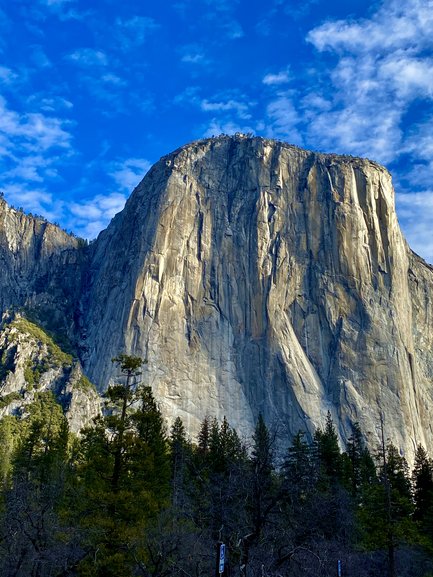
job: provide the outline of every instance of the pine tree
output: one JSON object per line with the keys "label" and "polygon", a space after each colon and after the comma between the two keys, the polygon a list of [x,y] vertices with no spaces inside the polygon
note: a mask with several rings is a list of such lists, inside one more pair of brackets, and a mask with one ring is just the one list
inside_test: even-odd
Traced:
{"label": "pine tree", "polygon": [[60,407],[56,402],[52,393],[39,393],[34,402],[29,408],[27,417],[16,425],[19,437],[11,463],[9,482],[4,493],[4,515],[1,530],[0,571],[1,575],[54,575],[58,566],[69,567],[76,562],[76,552],[70,545],[73,539],[73,532],[63,521],[63,505],[70,455],[70,437],[68,425]]}
{"label": "pine tree", "polygon": [[345,473],[345,478],[346,484],[350,489],[353,496],[359,501],[362,497],[362,489],[372,483],[376,478],[376,470],[374,461],[367,447],[365,446],[359,425],[357,422],[352,425],[352,434],[347,443],[347,449],[345,454],[343,454],[343,466]]}
{"label": "pine tree", "polygon": [[313,446],[305,441],[305,432],[299,430],[292,440],[292,444],[288,451],[283,467],[285,493],[291,501],[305,501],[315,488],[318,476],[316,457],[316,452]]}
{"label": "pine tree", "polygon": [[14,450],[18,441],[20,433],[20,428],[18,420],[14,416],[5,415],[0,422],[0,482],[4,488],[7,486],[12,467],[12,461]]}
{"label": "pine tree", "polygon": [[413,493],[415,507],[414,514],[414,518],[418,524],[421,532],[430,542],[430,547],[433,547],[433,461],[429,459],[426,450],[420,445],[418,445],[415,456],[415,461],[412,475]]}
{"label": "pine tree", "polygon": [[314,437],[317,448],[319,467],[320,481],[323,486],[333,485],[342,481],[343,473],[343,466],[341,452],[339,447],[338,438],[334,425],[330,411],[328,411],[324,429],[317,428]]}
{"label": "pine tree", "polygon": [[191,461],[192,453],[192,449],[190,444],[187,439],[184,425],[181,418],[177,416],[171,428],[170,439],[171,468],[172,498],[172,507],[182,509],[185,505],[186,499],[188,468]]}
{"label": "pine tree", "polygon": [[114,359],[126,381],[107,390],[107,416],[96,419],[95,426],[84,430],[81,445],[81,461],[79,472],[81,479],[82,507],[79,513],[81,524],[86,534],[87,555],[80,565],[81,574],[104,577],[126,577],[133,574],[136,564],[143,561],[144,550],[143,539],[145,527],[168,501],[170,472],[169,454],[162,416],[149,387],[137,386],[136,380],[142,362],[139,358],[120,355]]}
{"label": "pine tree", "polygon": [[198,451],[203,455],[207,454],[209,450],[210,426],[209,418],[205,417],[201,424],[200,430],[198,436]]}
{"label": "pine tree", "polygon": [[377,455],[377,459],[379,463],[377,481],[373,481],[364,491],[362,503],[359,512],[364,544],[368,549],[385,550],[387,554],[388,576],[393,577],[397,576],[396,563],[396,550],[403,544],[416,541],[416,530],[412,519],[413,505],[408,468],[406,461],[391,442],[385,445],[384,424],[383,418],[381,415],[381,445]]}
{"label": "pine tree", "polygon": [[253,436],[253,446],[251,456],[252,478],[252,501],[251,505],[253,524],[253,531],[257,539],[258,538],[276,501],[276,496],[273,485],[274,457],[271,437],[268,429],[261,414],[260,413]]}

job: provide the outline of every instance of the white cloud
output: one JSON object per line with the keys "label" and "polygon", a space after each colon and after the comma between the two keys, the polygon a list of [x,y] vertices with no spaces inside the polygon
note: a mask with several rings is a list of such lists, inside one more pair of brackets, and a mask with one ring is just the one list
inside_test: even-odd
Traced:
{"label": "white cloud", "polygon": [[117,86],[124,86],[128,83],[127,82],[118,76],[112,73],[107,73],[109,74],[105,74],[100,78],[103,82]]}
{"label": "white cloud", "polygon": [[433,237],[432,233],[433,227],[433,191],[428,190],[423,192],[411,193],[398,193],[396,196],[397,210],[402,227],[409,244],[414,251],[422,256],[429,262],[433,264]]}
{"label": "white cloud", "polygon": [[[285,93],[276,92],[267,109],[268,134],[301,142],[300,133],[304,136],[304,143],[312,148],[369,157],[384,163],[390,163],[413,146],[412,137],[408,139],[406,126],[408,109],[415,102],[431,102],[433,98],[433,9],[433,0],[407,0],[403,10],[398,0],[387,0],[368,19],[328,21],[310,31],[306,39],[318,50],[330,52],[335,62],[325,69],[322,61],[320,67],[307,69],[304,80],[304,92]],[[263,82],[278,89],[280,80],[284,80],[284,73],[265,75]]]}
{"label": "white cloud", "polygon": [[48,192],[43,188],[33,187],[25,182],[20,184],[9,184],[4,187],[5,198],[11,204],[17,208],[23,208],[26,212],[43,216],[52,222],[56,222],[62,217],[63,209],[63,203],[54,198],[53,195]]}
{"label": "white cloud", "polygon": [[9,85],[13,83],[18,77],[18,76],[12,69],[2,66],[0,66],[0,82],[6,85]]}
{"label": "white cloud", "polygon": [[309,142],[316,142],[320,149],[326,152],[340,152],[369,158],[386,164],[394,160],[401,141],[401,130],[399,126],[400,114],[398,110],[394,110],[391,106],[383,107],[377,116],[373,114],[373,110],[363,107],[358,107],[355,102],[352,106],[348,105],[336,110],[324,111],[312,116],[307,131]]}
{"label": "white cloud", "polygon": [[329,21],[314,29],[308,34],[307,39],[319,50],[349,51],[357,54],[374,51],[381,53],[402,48],[408,48],[415,51],[433,46],[433,0],[406,0],[403,9],[400,0],[390,0],[384,2],[377,12],[369,19],[354,21],[345,20]]}
{"label": "white cloud", "polygon": [[425,122],[413,125],[406,138],[402,153],[411,154],[420,159],[433,162],[433,131],[432,133],[433,116],[430,116],[425,119]]}
{"label": "white cloud", "polygon": [[275,100],[271,101],[267,107],[267,116],[270,122],[268,125],[267,134],[268,138],[283,138],[294,144],[303,145],[303,139],[299,131],[299,126],[301,118],[294,104],[290,93],[283,92],[278,94]]}
{"label": "white cloud", "polygon": [[255,132],[254,128],[250,126],[242,125],[236,123],[230,120],[226,120],[226,121],[215,118],[213,118],[210,123],[207,127],[203,129],[203,137],[206,138],[219,135],[220,134],[226,134],[231,135],[237,133],[250,133],[254,134]]}
{"label": "white cloud", "polygon": [[37,113],[20,114],[9,107],[5,99],[0,96],[0,188],[5,191],[6,197],[14,206],[21,206],[27,211],[40,214],[51,220],[58,220],[62,213],[61,204],[50,195],[42,184],[49,180],[58,178],[58,166],[72,154],[71,141],[71,135],[67,130],[67,123],[59,118]]}
{"label": "white cloud", "polygon": [[8,108],[6,100],[0,96],[0,138],[7,143],[11,152],[18,148],[30,151],[41,152],[46,151],[51,148],[58,147],[66,149],[70,148],[71,135],[65,128],[67,123],[59,118],[48,116],[38,113],[34,113],[20,114]]}
{"label": "white cloud", "polygon": [[91,48],[81,48],[74,51],[67,56],[68,59],[82,66],[90,67],[97,66],[101,66],[103,67],[108,65],[108,59],[105,53],[102,51]]}
{"label": "white cloud", "polygon": [[180,47],[180,51],[181,55],[181,60],[183,63],[197,65],[208,65],[210,61],[206,56],[205,52],[202,46],[195,44],[191,44]]}
{"label": "white cloud", "polygon": [[203,99],[200,106],[203,111],[208,112],[222,112],[233,111],[239,118],[244,119],[250,119],[251,115],[249,112],[250,107],[255,103],[245,102],[231,99],[224,101],[219,101],[213,102],[209,100]]}
{"label": "white cloud", "polygon": [[233,40],[238,39],[244,37],[244,32],[242,26],[236,20],[233,20],[229,21],[223,25],[223,29],[225,34],[228,38]]}
{"label": "white cloud", "polygon": [[75,1],[76,0],[40,0],[40,3],[49,7],[56,7],[65,5]]}
{"label": "white cloud", "polygon": [[121,48],[125,51],[127,51],[140,46],[143,45],[148,36],[158,30],[160,26],[153,18],[140,16],[134,16],[133,18],[127,19],[118,18],[116,21],[116,26],[115,33],[120,43]]}
{"label": "white cloud", "polygon": [[79,236],[90,239],[95,238],[109,223],[114,216],[123,209],[127,198],[126,195],[116,192],[105,195],[99,194],[91,198],[78,202],[70,203],[67,208],[71,215],[71,220],[74,229]]}
{"label": "white cloud", "polygon": [[425,57],[421,58],[408,56],[405,50],[399,50],[389,55],[381,61],[378,62],[378,68],[377,73],[379,82],[389,86],[394,90],[396,95],[404,101],[420,97],[433,98],[433,78],[431,72],[433,68],[433,57]]}
{"label": "white cloud", "polygon": [[37,93],[31,95],[28,100],[28,103],[39,106],[39,109],[45,111],[43,112],[56,113],[54,112],[69,110],[73,108],[73,103],[66,99],[62,97],[55,95],[49,96],[44,93]]}
{"label": "white cloud", "polygon": [[177,95],[174,99],[174,104],[180,104],[197,103],[199,100],[199,95],[198,97],[200,91],[199,87],[195,86],[185,87],[184,91]]}
{"label": "white cloud", "polygon": [[122,190],[129,193],[136,187],[145,175],[151,166],[150,162],[144,159],[136,158],[131,158],[121,161],[117,161],[112,164],[110,173],[109,174],[120,188]]}
{"label": "white cloud", "polygon": [[191,53],[187,53],[182,56],[181,61],[187,63],[196,64],[205,63],[205,56],[203,52],[189,52]]}
{"label": "white cloud", "polygon": [[16,163],[12,168],[3,171],[2,178],[9,182],[19,179],[26,183],[35,182],[43,182],[48,175],[50,178],[57,176],[57,171],[52,166],[55,161],[60,159],[58,157],[47,159],[41,155],[36,154],[34,155],[17,159]]}
{"label": "white cloud", "polygon": [[265,75],[262,81],[264,85],[272,85],[270,86],[285,84],[289,82],[290,78],[289,71],[286,69],[274,74],[270,73]]}
{"label": "white cloud", "polygon": [[248,99],[244,94],[235,89],[225,90],[215,94],[211,97],[203,98],[200,95],[200,89],[195,86],[185,88],[184,92],[176,96],[174,100],[175,104],[197,107],[204,113],[211,113],[213,117],[208,125],[203,129],[205,138],[206,137],[218,134],[218,131],[227,134],[232,134],[236,132],[256,132],[251,126],[241,126],[238,121],[250,121],[252,118],[251,110],[257,103]]}

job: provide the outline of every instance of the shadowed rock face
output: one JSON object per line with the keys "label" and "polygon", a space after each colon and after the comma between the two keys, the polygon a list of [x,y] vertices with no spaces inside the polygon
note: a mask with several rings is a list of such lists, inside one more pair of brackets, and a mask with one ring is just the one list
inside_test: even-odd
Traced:
{"label": "shadowed rock face", "polygon": [[82,278],[86,269],[85,263],[86,257],[82,241],[68,234],[57,226],[41,219],[29,216],[8,206],[4,200],[0,197],[0,321],[2,313],[12,308],[23,307],[38,311],[42,321],[46,320],[49,327],[60,331],[73,341],[76,333],[77,305],[81,294]]}
{"label": "shadowed rock face", "polygon": [[143,378],[151,384],[167,416],[181,415],[193,435],[205,415],[225,416],[241,432],[250,432],[259,412],[289,433],[323,424],[327,409],[331,411],[343,439],[351,435],[350,423],[357,420],[374,445],[380,410],[384,412],[387,435],[410,456],[416,443],[432,443],[433,435],[427,412],[433,408],[433,312],[429,299],[433,285],[433,270],[411,252],[401,234],[395,214],[391,177],[385,169],[367,160],[311,153],[275,141],[237,136],[198,141],[158,161],[135,190],[124,208],[92,246],[89,264],[83,259],[79,274],[87,281],[76,308],[82,329],[82,361],[89,377],[103,389],[113,373],[110,359],[121,350],[148,359]]}

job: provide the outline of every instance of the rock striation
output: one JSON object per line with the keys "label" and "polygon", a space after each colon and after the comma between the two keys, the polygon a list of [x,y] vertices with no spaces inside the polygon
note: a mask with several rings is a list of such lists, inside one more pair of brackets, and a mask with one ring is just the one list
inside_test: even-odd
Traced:
{"label": "rock striation", "polygon": [[[238,135],[194,142],[159,160],[134,191],[124,208],[86,251],[80,251],[75,238],[50,236],[51,253],[36,260],[41,271],[47,258],[56,263],[46,285],[52,288],[47,296],[32,284],[23,296],[37,308],[44,299],[55,307],[63,297],[74,316],[62,313],[68,334],[74,334],[85,373],[102,389],[113,376],[111,358],[121,350],[148,359],[143,378],[152,386],[168,418],[180,415],[193,435],[206,414],[224,417],[241,432],[250,433],[260,411],[269,423],[277,424],[288,439],[299,429],[314,430],[330,409],[342,440],[351,435],[351,423],[358,421],[373,446],[377,439],[380,410],[384,413],[387,436],[410,458],[417,443],[432,444],[433,432],[428,414],[433,406],[433,312],[430,300],[433,284],[433,270],[409,249],[396,219],[391,178],[386,169],[369,160],[308,152],[281,142]],[[2,309],[23,300],[16,286],[22,266],[29,277],[35,249],[31,248],[1,281]],[[5,231],[0,228],[0,256],[10,263],[12,248],[5,248]],[[55,270],[73,270],[74,281],[59,285]],[[14,236],[14,224],[8,234]]]}

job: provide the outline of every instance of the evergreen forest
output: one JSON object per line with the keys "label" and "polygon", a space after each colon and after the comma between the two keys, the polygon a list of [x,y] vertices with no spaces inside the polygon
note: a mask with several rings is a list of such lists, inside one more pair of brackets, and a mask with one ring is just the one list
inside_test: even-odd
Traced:
{"label": "evergreen forest", "polygon": [[[382,430],[382,444],[369,452],[357,424],[344,450],[339,445],[335,426],[329,413],[312,437],[302,430],[292,438],[281,439],[282,433],[268,428],[260,415],[252,438],[243,440],[225,419],[221,423],[210,416],[203,420],[197,440],[191,442],[179,417],[168,431],[150,388],[139,384],[142,360],[121,354],[113,360],[119,369],[118,383],[107,390],[105,412],[77,437],[68,430],[67,419],[51,393],[40,392],[24,416],[5,416],[0,423],[0,469],[1,481],[0,526],[0,576],[5,577],[232,577],[433,577],[433,462],[425,448],[418,445],[413,470]],[[224,563],[216,557],[220,542],[226,546]]]}

